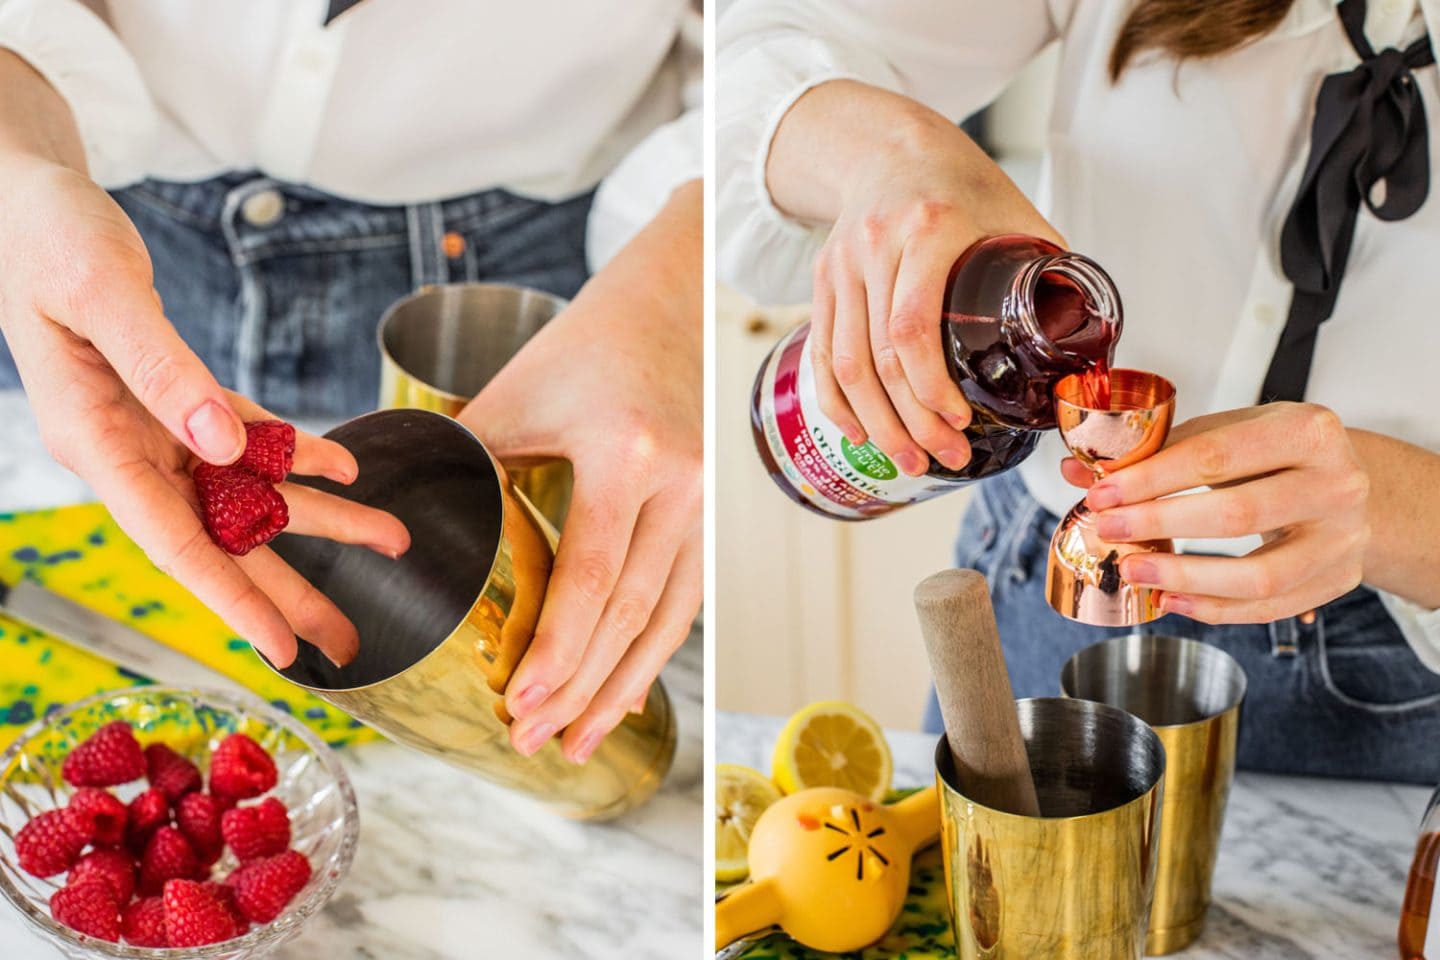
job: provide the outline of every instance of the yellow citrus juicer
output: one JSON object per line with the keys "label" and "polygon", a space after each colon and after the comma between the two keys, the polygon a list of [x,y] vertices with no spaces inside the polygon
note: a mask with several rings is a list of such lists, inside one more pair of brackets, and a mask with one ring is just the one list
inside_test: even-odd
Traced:
{"label": "yellow citrus juicer", "polygon": [[748,849],[751,881],[737,888],[716,905],[716,950],[720,950],[745,935],[776,925],[804,946],[821,951],[844,952],[862,949],[883,937],[900,914],[908,888],[912,854],[937,840],[941,826],[936,787],[928,787],[892,805],[878,804],[857,793],[832,786],[802,790],[770,805],[754,826]]}

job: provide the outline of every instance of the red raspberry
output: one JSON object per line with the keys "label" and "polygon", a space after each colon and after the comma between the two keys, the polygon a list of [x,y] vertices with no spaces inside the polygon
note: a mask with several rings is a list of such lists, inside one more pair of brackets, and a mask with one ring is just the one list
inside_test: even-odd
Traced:
{"label": "red raspberry", "polygon": [[85,935],[113,942],[118,941],[120,933],[120,905],[110,884],[98,880],[86,880],[55,891],[50,898],[50,911],[55,920]]}
{"label": "red raspberry", "polygon": [[190,842],[200,862],[207,866],[217,861],[223,851],[224,841],[222,834],[222,810],[213,796],[202,793],[189,793],[181,798],[176,807],[176,822],[179,829]]}
{"label": "red raspberry", "polygon": [[18,862],[22,869],[37,877],[48,877],[67,871],[72,867],[91,838],[94,831],[93,821],[83,813],[67,808],[41,812],[15,835],[15,845]]}
{"label": "red raspberry", "polygon": [[125,835],[128,813],[125,803],[107,791],[96,787],[81,787],[70,799],[68,807],[89,818],[94,824],[93,841],[99,846],[113,847],[122,843]]}
{"label": "red raspberry", "polygon": [[70,785],[104,787],[126,783],[142,777],[145,772],[144,756],[129,724],[123,721],[116,721],[103,726],[69,753],[62,763],[62,776]]}
{"label": "red raspberry", "polygon": [[288,506],[279,492],[267,481],[245,470],[232,467],[218,467],[202,462],[192,474],[201,508],[205,528],[214,542],[232,555],[240,556],[271,540],[288,525]]}
{"label": "red raspberry", "polygon": [[136,863],[126,852],[112,849],[95,850],[81,857],[71,869],[67,878],[67,886],[74,886],[87,881],[100,880],[110,885],[119,904],[128,904],[134,894],[136,883]]}
{"label": "red raspberry", "polygon": [[287,423],[276,420],[268,420],[246,423],[247,443],[242,456],[233,466],[246,470],[265,480],[275,484],[283,482],[292,469],[296,440],[295,428]]}
{"label": "red raspberry", "polygon": [[138,856],[142,854],[152,835],[159,826],[169,823],[170,817],[170,804],[163,791],[152,787],[137,795],[130,803],[128,809],[126,832],[126,844],[132,852]]}
{"label": "red raspberry", "polygon": [[287,809],[277,798],[268,797],[258,804],[226,811],[221,820],[221,828],[225,841],[242,862],[281,853],[290,846],[291,830]]}
{"label": "red raspberry", "polygon": [[121,930],[124,940],[133,946],[148,947],[166,947],[168,942],[166,934],[164,905],[162,897],[154,896],[135,901],[124,909],[121,919]]}
{"label": "red raspberry", "polygon": [[246,799],[260,795],[274,787],[277,781],[277,772],[274,762],[259,744],[245,734],[235,733],[227,736],[216,748],[211,758],[210,773],[210,789],[215,795],[237,799]]}
{"label": "red raspberry", "polygon": [[233,938],[240,932],[229,904],[217,885],[182,879],[172,879],[164,885],[163,900],[167,942],[170,947],[191,947],[220,942]]}
{"label": "red raspberry", "polygon": [[175,878],[188,879],[199,879],[205,872],[191,844],[179,830],[171,826],[161,826],[152,836],[146,848],[141,863],[139,890],[142,896],[150,896],[161,892],[167,881]]}
{"label": "red raspberry", "polygon": [[199,769],[191,761],[164,744],[155,742],[144,749],[147,768],[147,777],[151,786],[161,789],[173,804],[186,794],[201,789],[203,782]]}
{"label": "red raspberry", "polygon": [[253,922],[263,924],[273,921],[305,886],[312,875],[311,865],[303,855],[292,849],[276,856],[257,860],[239,866],[226,880],[226,884],[234,888],[236,900],[243,915]]}

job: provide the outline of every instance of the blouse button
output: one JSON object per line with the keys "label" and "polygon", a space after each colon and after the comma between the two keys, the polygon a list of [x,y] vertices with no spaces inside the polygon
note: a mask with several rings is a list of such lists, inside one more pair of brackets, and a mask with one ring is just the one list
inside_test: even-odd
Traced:
{"label": "blouse button", "polygon": [[1275,322],[1277,315],[1275,308],[1269,304],[1260,304],[1255,307],[1254,312],[1254,316],[1257,321],[1263,325],[1269,326]]}

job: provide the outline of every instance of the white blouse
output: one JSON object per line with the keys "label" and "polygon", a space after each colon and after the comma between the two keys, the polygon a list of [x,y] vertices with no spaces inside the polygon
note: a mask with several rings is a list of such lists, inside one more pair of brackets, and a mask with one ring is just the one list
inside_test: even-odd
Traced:
{"label": "white blouse", "polygon": [[28,60],[65,97],[76,117],[93,177],[105,187],[119,187],[147,177],[195,182],[228,170],[254,170],[376,205],[426,202],[499,187],[548,201],[574,195],[608,177],[591,216],[590,254],[595,265],[606,260],[661,207],[677,185],[702,174],[700,21],[690,0],[621,0],[605,3],[570,0],[364,0],[325,27],[327,0],[0,0],[0,44]]}
{"label": "white blouse", "polygon": [[[1060,64],[1037,205],[1076,250],[1093,256],[1113,275],[1124,300],[1126,320],[1116,364],[1159,371],[1177,384],[1177,419],[1255,404],[1285,319],[1292,291],[1279,266],[1279,233],[1304,168],[1316,93],[1325,74],[1353,69],[1358,61],[1335,12],[1335,0],[1296,0],[1280,28],[1244,48],[1218,58],[1177,64],[1164,56],[1146,54],[1112,84],[1106,67],[1114,39],[1134,3],[1127,0],[737,0],[717,28],[717,275],[764,303],[807,301],[811,266],[825,232],[787,219],[773,204],[763,181],[768,146],[785,111],[803,92],[826,80],[845,77],[906,94],[957,120],[984,106],[1043,46],[1060,41]],[[1385,224],[1363,209],[1335,313],[1321,328],[1306,398],[1333,408],[1346,423],[1440,451],[1440,196],[1440,71],[1433,65],[1415,72],[1428,117],[1432,195],[1416,215]],[[1440,0],[1370,0],[1366,31],[1374,49],[1406,45],[1428,29],[1440,47]],[[1057,470],[1064,450],[1052,434],[1020,469],[1030,491],[1051,511],[1061,515],[1078,497]],[[1386,596],[1387,604],[1426,664],[1440,672],[1440,615]],[[1213,540],[1191,549],[1217,550]]]}

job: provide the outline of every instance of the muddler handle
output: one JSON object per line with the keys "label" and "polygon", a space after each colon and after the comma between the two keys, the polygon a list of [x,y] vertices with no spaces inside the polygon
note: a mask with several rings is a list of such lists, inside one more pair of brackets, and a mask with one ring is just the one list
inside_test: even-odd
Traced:
{"label": "muddler handle", "polygon": [[986,580],[975,570],[947,570],[927,578],[916,589],[914,597],[959,786],[968,797],[992,809],[1030,816],[1040,816],[1039,808]]}

